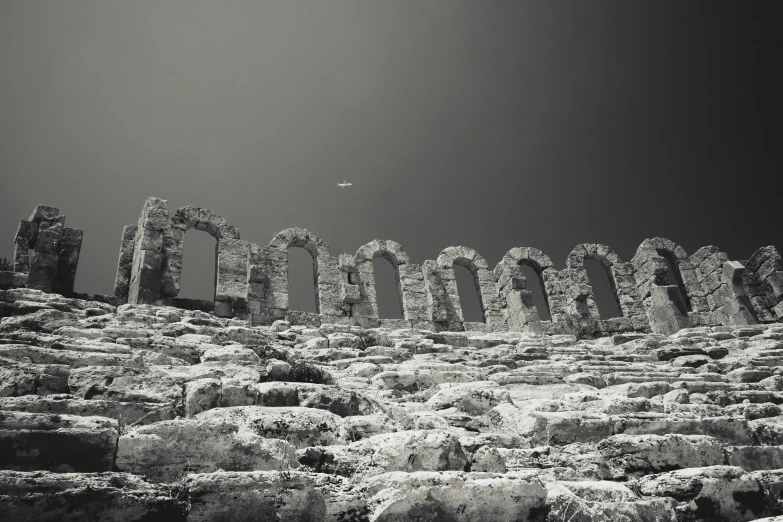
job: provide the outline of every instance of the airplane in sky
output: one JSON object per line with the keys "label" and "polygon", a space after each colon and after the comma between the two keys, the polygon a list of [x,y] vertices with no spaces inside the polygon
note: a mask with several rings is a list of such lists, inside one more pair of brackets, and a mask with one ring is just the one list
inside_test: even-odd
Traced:
{"label": "airplane in sky", "polygon": [[345,181],[345,180],[341,183],[337,183],[340,188],[343,189],[348,186],[350,186],[353,184],[348,182]]}

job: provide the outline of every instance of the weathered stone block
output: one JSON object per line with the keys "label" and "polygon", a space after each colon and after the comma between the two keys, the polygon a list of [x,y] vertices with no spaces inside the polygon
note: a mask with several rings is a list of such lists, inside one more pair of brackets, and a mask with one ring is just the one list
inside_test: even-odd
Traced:
{"label": "weathered stone block", "polygon": [[102,417],[88,417],[31,413],[11,411],[0,411],[0,465],[3,469],[26,470],[45,470],[67,472],[80,472],[111,471],[118,433],[118,426],[115,420]]}
{"label": "weathered stone block", "polygon": [[0,520],[19,522],[80,522],[86,520],[100,520],[106,522],[138,522],[158,520],[176,522],[185,522],[187,510],[185,502],[177,498],[172,488],[156,487],[135,476],[124,473],[65,473],[0,471]]}

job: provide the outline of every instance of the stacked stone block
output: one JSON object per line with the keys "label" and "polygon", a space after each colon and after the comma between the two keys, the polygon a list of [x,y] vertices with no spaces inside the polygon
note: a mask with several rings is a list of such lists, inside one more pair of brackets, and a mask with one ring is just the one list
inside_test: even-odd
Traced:
{"label": "stacked stone block", "polygon": [[60,215],[58,208],[42,205],[38,205],[29,219],[21,221],[15,237],[14,272],[28,274],[24,286],[46,292],[69,294],[73,292],[83,234],[81,230],[65,227],[65,216]]}
{"label": "stacked stone block", "polygon": [[441,251],[436,263],[442,285],[449,296],[446,300],[447,321],[451,328],[464,329],[465,323],[459,300],[456,279],[453,266],[457,264],[466,267],[472,274],[478,295],[484,323],[469,323],[468,328],[474,330],[484,329],[500,331],[506,329],[505,318],[497,298],[497,293],[494,277],[486,261],[475,250],[462,246],[449,247]]}
{"label": "stacked stone block", "polygon": [[[507,323],[512,331],[518,331],[536,333],[545,331],[548,325],[544,324],[533,301],[531,293],[527,290],[527,282],[521,270],[522,265],[530,266],[538,275],[545,291],[544,296],[550,309],[549,298],[551,287],[547,287],[546,281],[550,279],[548,275],[555,270],[550,259],[538,249],[525,247],[516,247],[508,251],[494,270],[501,307],[504,309]],[[545,322],[551,324],[551,320]]]}
{"label": "stacked stone block", "polygon": [[[635,277],[641,298],[644,304],[650,324],[654,332],[669,330],[673,323],[671,318],[677,316],[677,310],[681,311],[684,303],[688,322],[694,325],[709,324],[710,318],[706,299],[702,290],[696,270],[684,249],[669,240],[661,238],[654,238],[643,241],[632,261],[636,269]],[[657,292],[657,299],[653,300],[652,291],[659,286],[671,286],[675,288]],[[672,268],[676,281],[668,281],[667,266]],[[664,306],[660,299],[668,299],[671,303]],[[683,321],[676,319],[678,324]],[[662,323],[662,318],[666,318]]]}
{"label": "stacked stone block", "polygon": [[[585,243],[574,248],[566,260],[567,269],[579,271],[574,278],[576,295],[572,299],[574,303],[573,307],[581,306],[582,311],[579,316],[586,316],[599,323],[602,331],[609,333],[614,333],[631,330],[644,330],[647,324],[645,314],[634,277],[634,267],[632,263],[622,262],[619,257],[610,247],[600,244]],[[612,290],[623,317],[601,320],[595,303],[593,292],[584,267],[584,259],[592,259],[600,262],[606,273]]]}
{"label": "stacked stone block", "polygon": [[114,292],[116,297],[126,299],[132,304],[143,303],[171,302],[177,297],[180,287],[184,234],[191,229],[207,232],[216,239],[216,262],[214,310],[220,317],[247,317],[248,274],[249,268],[250,244],[239,239],[239,231],[212,210],[189,206],[178,209],[172,218],[169,213],[166,200],[148,197],[143,208],[137,225],[126,226],[123,231]]}
{"label": "stacked stone block", "polygon": [[540,334],[544,332],[538,312],[531,293],[527,288],[527,282],[520,265],[505,266],[501,263],[496,266],[494,273],[497,280],[499,299],[502,308],[506,313],[509,331],[516,332],[527,332]]}
{"label": "stacked stone block", "polygon": [[783,261],[775,246],[767,246],[756,250],[744,264],[747,269],[743,279],[744,285],[759,319],[765,322],[773,322],[783,319]]}
{"label": "stacked stone block", "polygon": [[[655,238],[644,241],[631,262],[624,262],[606,244],[580,243],[569,255],[564,269],[556,270],[550,259],[536,248],[513,247],[492,272],[478,252],[463,246],[445,248],[435,260],[414,265],[398,242],[376,239],[358,249],[354,255],[332,256],[327,244],[307,229],[293,228],[280,232],[266,247],[241,240],[237,229],[212,210],[187,205],[170,214],[164,199],[148,198],[136,223],[123,229],[113,297],[104,296],[105,303],[119,300],[134,304],[171,304],[192,310],[208,310],[221,317],[233,317],[261,325],[284,319],[294,324],[319,325],[323,323],[364,327],[423,328],[439,331],[461,331],[555,333],[606,335],[631,331],[672,333],[684,327],[720,325],[738,326],[780,321],[783,317],[783,261],[774,246],[759,249],[746,261],[732,261],[716,246],[703,247],[690,256],[679,246],[667,239]],[[15,240],[14,271],[0,273],[0,289],[26,286],[48,292],[72,293],[83,232],[66,227],[56,207],[38,206],[30,219],[21,221]],[[184,234],[192,229],[208,233],[216,239],[214,302],[177,299],[180,287]],[[313,258],[316,300],[315,314],[289,309],[288,249],[305,248]],[[379,318],[373,262],[379,256],[394,267],[403,319]],[[601,320],[584,263],[586,259],[598,260],[604,268],[623,317]],[[464,321],[453,265],[465,266],[473,276],[483,315],[482,322]],[[530,265],[540,278],[551,320],[542,321],[520,267]],[[669,268],[674,274],[674,281],[668,277]]]}
{"label": "stacked stone block", "polygon": [[[262,266],[270,272],[264,283],[265,287],[261,299],[250,303],[250,310],[258,310],[258,316],[252,319],[254,323],[261,324],[275,317],[283,317],[296,323],[316,321],[346,323],[348,315],[343,305],[342,287],[343,281],[339,265],[339,260],[331,255],[328,245],[311,232],[300,228],[290,228],[278,233],[267,247],[259,248],[258,261],[255,266]],[[313,263],[316,299],[316,314],[300,312],[288,312],[288,248],[299,247],[308,251],[313,259]]]}
{"label": "stacked stone block", "polygon": [[758,323],[748,297],[744,290],[742,282],[745,269],[743,265],[735,261],[725,261],[721,275],[721,286],[715,292],[715,302],[716,306],[713,317],[717,323],[730,326],[739,326],[750,325]]}

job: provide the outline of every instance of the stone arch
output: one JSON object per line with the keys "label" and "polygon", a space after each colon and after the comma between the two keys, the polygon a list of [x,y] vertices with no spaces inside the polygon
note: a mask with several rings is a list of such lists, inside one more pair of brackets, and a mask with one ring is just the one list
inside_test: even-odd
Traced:
{"label": "stone arch", "polygon": [[576,246],[567,257],[566,264],[567,268],[577,269],[583,267],[584,259],[593,259],[599,261],[605,267],[609,269],[616,263],[620,262],[620,258],[610,247],[600,244],[584,243]]}
{"label": "stone arch", "polygon": [[[501,295],[506,296],[511,290],[527,290],[526,279],[519,268],[524,265],[532,268],[538,277],[544,300],[544,306],[551,315],[551,309],[550,298],[552,294],[548,274],[554,272],[554,266],[550,258],[539,249],[530,247],[514,247],[506,253],[495,270],[495,274],[498,281],[498,285]],[[535,320],[541,320],[536,309]]]}
{"label": "stone arch", "polygon": [[411,320],[412,316],[411,298],[412,284],[410,277],[406,277],[407,273],[403,269],[409,262],[409,257],[400,244],[390,240],[373,240],[359,248],[354,256],[356,271],[358,275],[358,280],[355,284],[359,285],[360,301],[353,306],[353,316],[364,317],[371,319],[380,319],[378,310],[375,278],[373,260],[377,258],[382,258],[388,261],[393,267],[396,279],[398,296],[402,305],[403,315],[404,320]]}
{"label": "stone arch", "polygon": [[[453,246],[443,249],[436,260],[436,264],[445,292],[445,304],[447,320],[450,323],[464,323],[464,319],[459,301],[457,286],[453,266],[457,264],[467,268],[473,276],[478,294],[481,309],[487,329],[497,330],[506,326],[497,296],[495,279],[485,259],[474,250],[463,246]],[[471,323],[468,327],[478,329],[482,326]]]}
{"label": "stone arch", "polygon": [[288,249],[294,247],[303,248],[309,252],[313,259],[314,278],[316,283],[316,313],[325,316],[336,316],[341,315],[340,285],[341,281],[337,260],[331,256],[329,247],[325,242],[313,233],[303,228],[293,227],[284,230],[276,234],[269,244],[267,248],[278,253],[281,264],[278,268],[278,280],[277,287],[272,289],[273,292],[284,292],[286,296],[285,301],[285,307],[287,309],[289,286],[288,275]]}
{"label": "stone arch", "polygon": [[[652,330],[661,333],[670,334],[680,328],[711,323],[709,308],[701,286],[696,268],[684,249],[672,241],[664,238],[651,238],[644,241],[638,248],[632,262],[635,268],[635,278]],[[677,281],[670,281],[667,274],[669,266],[673,272]]]}
{"label": "stone arch", "polygon": [[501,262],[504,266],[510,267],[517,266],[521,264],[527,264],[536,270],[537,272],[542,273],[546,270],[555,267],[548,256],[538,249],[529,247],[515,247],[508,251],[504,256]]}
{"label": "stone arch", "polygon": [[192,229],[205,231],[211,235],[217,240],[224,238],[231,239],[240,239],[239,232],[236,227],[227,223],[227,220],[213,210],[200,207],[190,206],[186,206],[178,209],[171,218],[172,228],[179,229],[186,231]]}
{"label": "stone arch", "polygon": [[745,263],[747,270],[743,277],[744,288],[761,320],[765,322],[771,322],[783,319],[783,259],[778,251],[774,246],[770,245],[756,250]]}
{"label": "stone arch", "polygon": [[246,303],[248,295],[248,269],[250,244],[239,239],[239,231],[212,210],[189,206],[180,208],[172,218],[167,208],[167,200],[151,197],[146,200],[136,226],[125,227],[118,266],[115,292],[124,296],[127,281],[128,302],[132,304],[143,303],[154,303],[160,300],[177,303],[176,297],[179,291],[181,277],[183,240],[185,232],[191,228],[206,231],[216,238],[217,271],[214,300],[214,312],[221,317],[243,317],[246,312]]}
{"label": "stone arch", "polygon": [[[591,259],[598,261],[604,268],[608,277],[613,294],[624,318],[644,317],[644,312],[634,276],[634,267],[632,263],[622,262],[620,258],[609,246],[601,244],[583,243],[575,247],[568,256],[566,262],[567,269],[576,270],[584,270],[584,260]],[[590,294],[592,297],[592,286],[585,275],[584,281],[590,288]]]}
{"label": "stone arch", "polygon": [[216,239],[215,256],[215,293],[217,297],[220,276],[219,261],[221,250],[226,250],[229,240],[240,240],[239,230],[228,224],[227,220],[213,210],[194,206],[186,206],[178,209],[170,219],[170,234],[164,233],[164,244],[166,255],[163,267],[163,297],[176,297],[180,291],[184,240],[185,233],[192,229],[206,232]]}
{"label": "stone arch", "polygon": [[643,299],[649,294],[652,286],[661,286],[667,282],[667,263],[672,269],[678,281],[668,281],[669,285],[678,285],[684,293],[683,297],[692,312],[699,313],[708,311],[696,269],[683,247],[666,238],[652,238],[646,240],[638,247],[637,252],[632,261],[637,270],[636,279]]}
{"label": "stone arch", "polygon": [[518,332],[526,332],[543,333],[545,329],[538,309],[533,301],[533,297],[527,286],[527,280],[522,270],[523,265],[530,267],[538,277],[544,299],[544,305],[549,312],[549,292],[547,287],[548,275],[554,271],[552,260],[545,254],[536,248],[522,247],[515,247],[507,252],[495,268],[495,278],[497,282],[497,292],[503,314],[511,331]]}

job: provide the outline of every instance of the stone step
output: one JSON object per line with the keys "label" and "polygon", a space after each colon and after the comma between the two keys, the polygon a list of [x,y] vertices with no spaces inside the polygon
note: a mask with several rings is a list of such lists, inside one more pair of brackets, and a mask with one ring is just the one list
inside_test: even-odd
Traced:
{"label": "stone step", "polygon": [[642,494],[647,496],[675,498],[678,502],[677,509],[686,520],[755,520],[762,517],[780,513],[780,493],[783,488],[783,469],[776,474],[766,471],[746,472],[740,467],[722,465],[678,470],[642,477],[638,482],[638,487]]}
{"label": "stone step", "polygon": [[140,477],[125,473],[68,473],[0,471],[0,520],[19,522],[79,522],[87,520],[136,520],[183,522],[187,520],[187,495],[183,489],[163,487],[148,483]]}
{"label": "stone step", "polygon": [[747,471],[783,469],[783,445],[776,446],[730,446],[724,447],[725,459],[725,464],[740,467]]}
{"label": "stone step", "polygon": [[675,504],[670,499],[648,498],[642,499],[627,487],[613,482],[594,481],[586,482],[558,481],[546,483],[547,493],[546,504],[548,509],[547,521],[556,522],[571,522],[575,520],[594,522],[614,520],[670,522],[678,521],[674,508]]}
{"label": "stone step", "polygon": [[65,393],[69,391],[68,384],[70,369],[67,365],[47,365],[18,361],[0,357],[0,396],[8,397],[39,394],[44,395],[55,393]]}
{"label": "stone step", "polygon": [[373,414],[383,409],[376,401],[370,399],[363,393],[337,386],[307,383],[268,382],[260,383],[235,379],[208,379],[195,380],[185,384],[185,414],[189,417],[213,408],[253,405],[275,407],[302,406],[326,410],[342,417]]}
{"label": "stone step", "polygon": [[342,444],[346,441],[341,437],[344,432],[342,418],[328,411],[314,408],[298,407],[239,406],[213,409],[198,414],[194,419],[210,421],[214,423],[227,422],[249,429],[258,436],[273,439],[283,439],[298,448],[310,446]]}
{"label": "stone step", "polygon": [[[88,352],[43,348],[20,345],[2,345],[0,349],[0,357],[21,361],[31,362],[35,364],[60,364],[75,368],[87,366],[123,366],[133,368],[140,368],[146,365],[142,353],[132,354],[112,354],[97,352]],[[185,364],[181,360],[178,364]],[[171,364],[172,360],[166,363]]]}
{"label": "stone step", "polygon": [[25,471],[42,470],[67,472],[111,471],[113,466],[119,428],[117,420],[95,416],[91,417],[20,412],[14,411],[0,411],[0,469],[5,469]]}
{"label": "stone step", "polygon": [[446,430],[428,429],[426,430],[409,430],[377,435],[345,445],[310,447],[298,450],[298,462],[320,473],[337,474],[349,477],[361,471],[363,480],[369,476],[390,472],[443,471],[463,471],[469,462],[457,436]]}
{"label": "stone step", "polygon": [[713,402],[721,406],[725,406],[733,404],[739,404],[744,402],[755,403],[764,403],[783,404],[783,392],[760,390],[721,390],[719,391],[712,391],[707,393],[707,397]]}
{"label": "stone step", "polygon": [[676,469],[719,465],[724,463],[724,453],[720,442],[712,437],[701,435],[687,435],[673,434],[655,435],[651,434],[637,435],[619,434],[604,439],[597,444],[597,451],[605,460],[612,478],[622,480],[633,474],[638,476]]}
{"label": "stone step", "polygon": [[689,435],[707,435],[715,438],[723,444],[740,445],[751,445],[754,440],[750,425],[746,419],[739,417],[712,417],[704,418],[679,414],[643,413],[633,414],[616,415],[611,417],[612,433],[616,434],[639,435],[653,434],[658,435],[674,434]]}
{"label": "stone step", "polygon": [[399,520],[535,520],[547,511],[545,505],[547,493],[541,482],[535,478],[535,473],[516,472],[503,475],[456,471],[434,472],[421,471],[410,473],[392,472],[372,477],[363,483],[361,489],[367,500],[370,520],[386,521]]}
{"label": "stone step", "polygon": [[107,417],[117,420],[120,426],[149,424],[165,420],[172,420],[177,414],[174,403],[117,402],[96,399],[86,400],[65,394],[42,396],[29,395],[18,397],[0,397],[0,410],[18,411],[30,413],[40,413],[64,415],[95,416]]}
{"label": "stone step", "polygon": [[628,372],[618,373],[615,372],[604,375],[604,379],[609,386],[630,383],[641,383],[665,381],[669,383],[681,380],[681,374],[677,372],[649,372],[627,373]]}
{"label": "stone step", "polygon": [[562,383],[565,382],[562,375],[560,373],[540,371],[512,371],[495,373],[489,376],[489,379],[494,381],[502,385],[520,384],[535,385],[542,385]]}
{"label": "stone step", "polygon": [[221,469],[231,471],[277,470],[297,467],[295,448],[281,437],[275,438],[265,438],[243,424],[219,419],[181,419],[159,422],[151,425],[135,427],[120,437],[117,445],[116,468],[121,471],[142,475],[155,482],[175,482],[191,472],[209,472]]}

